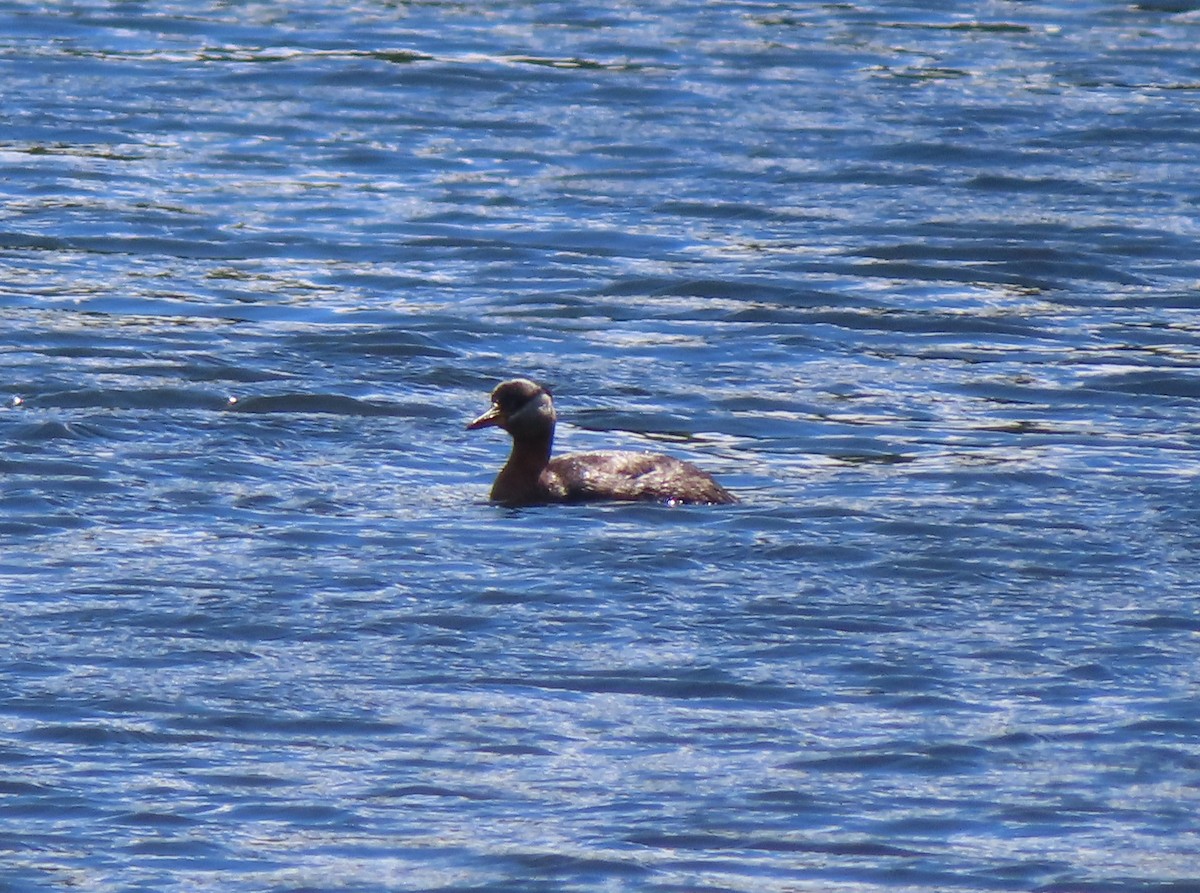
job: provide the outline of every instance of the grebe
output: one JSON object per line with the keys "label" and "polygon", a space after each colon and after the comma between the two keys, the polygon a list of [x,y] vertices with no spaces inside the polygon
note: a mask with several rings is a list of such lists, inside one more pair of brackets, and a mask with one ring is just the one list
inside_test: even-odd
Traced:
{"label": "grebe", "polygon": [[672,504],[730,504],[738,501],[708,474],[692,464],[661,454],[609,451],[570,454],[551,459],[556,416],[550,393],[534,382],[524,378],[501,382],[491,393],[491,408],[466,426],[469,431],[496,425],[509,433],[513,441],[511,455],[493,483],[491,500],[509,506],[605,500],[656,501]]}

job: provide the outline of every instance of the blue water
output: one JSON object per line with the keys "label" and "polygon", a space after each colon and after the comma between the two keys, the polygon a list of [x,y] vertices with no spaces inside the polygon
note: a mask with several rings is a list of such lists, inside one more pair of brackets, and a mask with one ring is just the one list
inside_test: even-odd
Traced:
{"label": "blue water", "polygon": [[[162,891],[1171,891],[1200,890],[1200,24],[1196,3],[664,3],[0,3],[0,613],[0,890]],[[742,497],[737,507],[584,506],[505,511],[485,500],[508,446],[499,431],[464,432],[497,381],[520,373],[554,387],[563,449],[655,448],[702,464]]]}

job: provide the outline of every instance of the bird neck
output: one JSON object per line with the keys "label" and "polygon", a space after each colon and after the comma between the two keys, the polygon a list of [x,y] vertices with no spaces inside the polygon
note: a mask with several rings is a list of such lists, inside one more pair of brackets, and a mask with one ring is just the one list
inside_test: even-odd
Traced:
{"label": "bird neck", "polygon": [[530,500],[537,495],[541,474],[549,463],[553,439],[553,431],[546,434],[530,437],[514,438],[510,456],[495,480],[492,490],[492,499],[503,502],[521,502]]}
{"label": "bird neck", "polygon": [[518,468],[532,474],[533,478],[537,477],[549,462],[553,443],[553,430],[544,434],[530,435],[519,438],[514,438],[511,452],[505,467]]}

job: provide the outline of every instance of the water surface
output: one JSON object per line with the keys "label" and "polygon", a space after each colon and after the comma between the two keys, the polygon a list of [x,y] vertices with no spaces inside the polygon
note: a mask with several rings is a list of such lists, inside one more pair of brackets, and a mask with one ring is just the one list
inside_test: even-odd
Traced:
{"label": "water surface", "polygon": [[[1200,883],[1200,647],[1197,458],[1200,412],[1197,235],[1200,17],[1190,3],[486,4],[0,4],[0,306],[3,310],[0,511],[2,889],[328,890],[1181,891]],[[500,510],[485,497],[508,446],[499,432],[463,432],[496,381],[518,373],[555,388],[562,449],[656,449],[700,463],[743,497],[738,507],[587,506]]]}

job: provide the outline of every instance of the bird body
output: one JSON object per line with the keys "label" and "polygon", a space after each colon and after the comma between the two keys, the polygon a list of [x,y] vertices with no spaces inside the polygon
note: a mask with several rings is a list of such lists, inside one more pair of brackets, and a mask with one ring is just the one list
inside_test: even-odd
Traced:
{"label": "bird body", "polygon": [[726,504],[738,501],[707,473],[690,463],[662,454],[616,451],[577,453],[551,458],[556,415],[551,397],[542,387],[527,379],[516,379],[499,384],[492,393],[492,408],[466,426],[471,430],[493,426],[504,428],[513,438],[513,448],[508,460],[498,475],[491,490],[491,500],[510,506],[607,500],[634,501],[655,501],[673,504]]}

